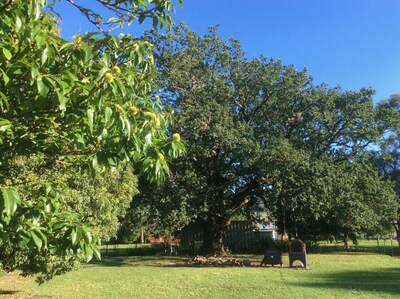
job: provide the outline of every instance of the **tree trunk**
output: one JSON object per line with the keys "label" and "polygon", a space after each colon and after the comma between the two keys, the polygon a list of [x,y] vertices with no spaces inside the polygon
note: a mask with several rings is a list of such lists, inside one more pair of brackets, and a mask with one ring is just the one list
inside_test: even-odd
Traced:
{"label": "tree trunk", "polygon": [[348,245],[349,238],[348,234],[345,234],[343,238],[344,244],[344,250],[348,251],[349,249],[349,243]]}
{"label": "tree trunk", "polygon": [[145,243],[144,242],[144,231],[142,228],[141,233],[141,244]]}
{"label": "tree trunk", "polygon": [[230,221],[223,218],[223,217],[215,215],[209,215],[207,220],[203,224],[203,245],[201,249],[201,254],[210,256],[211,255],[222,256],[226,254],[224,244],[224,236]]}
{"label": "tree trunk", "polygon": [[393,225],[395,229],[396,233],[396,238],[398,242],[399,250],[400,253],[400,219],[397,220],[397,221],[393,223]]}
{"label": "tree trunk", "polygon": [[397,231],[396,236],[396,238],[398,242],[399,250],[399,254],[400,252],[400,231]]}

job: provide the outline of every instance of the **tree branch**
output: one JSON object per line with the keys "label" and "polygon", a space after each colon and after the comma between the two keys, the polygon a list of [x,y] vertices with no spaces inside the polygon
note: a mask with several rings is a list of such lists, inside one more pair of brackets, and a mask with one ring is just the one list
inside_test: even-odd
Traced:
{"label": "tree branch", "polygon": [[249,119],[248,124],[251,125],[256,115],[261,108],[267,103],[270,98],[270,95],[268,91],[266,91],[264,98],[260,104],[254,108],[253,112]]}

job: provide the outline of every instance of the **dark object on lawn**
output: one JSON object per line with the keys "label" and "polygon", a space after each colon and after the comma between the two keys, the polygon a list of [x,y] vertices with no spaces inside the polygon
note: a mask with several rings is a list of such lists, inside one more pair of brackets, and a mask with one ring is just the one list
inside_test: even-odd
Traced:
{"label": "dark object on lawn", "polygon": [[251,260],[243,260],[242,264],[243,262],[243,266],[250,267],[252,264]]}
{"label": "dark object on lawn", "polygon": [[303,241],[302,241],[298,239],[297,240],[293,240],[290,244],[289,253],[289,266],[293,268],[293,263],[296,261],[300,261],[305,269],[306,268],[307,268],[306,248],[306,246]]}
{"label": "dark object on lawn", "polygon": [[282,253],[275,247],[271,245],[271,246],[268,247],[264,254],[264,257],[262,261],[261,262],[260,266],[269,264],[273,266],[279,264],[282,268]]}

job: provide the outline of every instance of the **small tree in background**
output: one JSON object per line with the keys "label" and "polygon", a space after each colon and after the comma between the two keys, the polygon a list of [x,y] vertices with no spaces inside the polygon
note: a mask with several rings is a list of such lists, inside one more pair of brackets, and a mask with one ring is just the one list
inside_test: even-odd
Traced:
{"label": "small tree in background", "polygon": [[383,175],[394,183],[397,196],[397,202],[393,208],[397,210],[397,215],[391,221],[396,233],[397,240],[400,247],[400,138],[399,140],[400,132],[400,94],[393,94],[386,100],[379,102],[377,107],[379,114],[379,118],[381,125],[386,131],[379,144],[381,150],[370,153],[371,159],[373,163],[379,171]]}

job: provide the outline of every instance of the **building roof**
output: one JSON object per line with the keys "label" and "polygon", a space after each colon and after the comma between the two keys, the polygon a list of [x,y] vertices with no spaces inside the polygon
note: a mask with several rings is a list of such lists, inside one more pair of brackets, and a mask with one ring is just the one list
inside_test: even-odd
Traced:
{"label": "building roof", "polygon": [[257,227],[259,231],[272,231],[277,230],[277,228],[275,224],[271,223],[256,223],[256,227]]}

